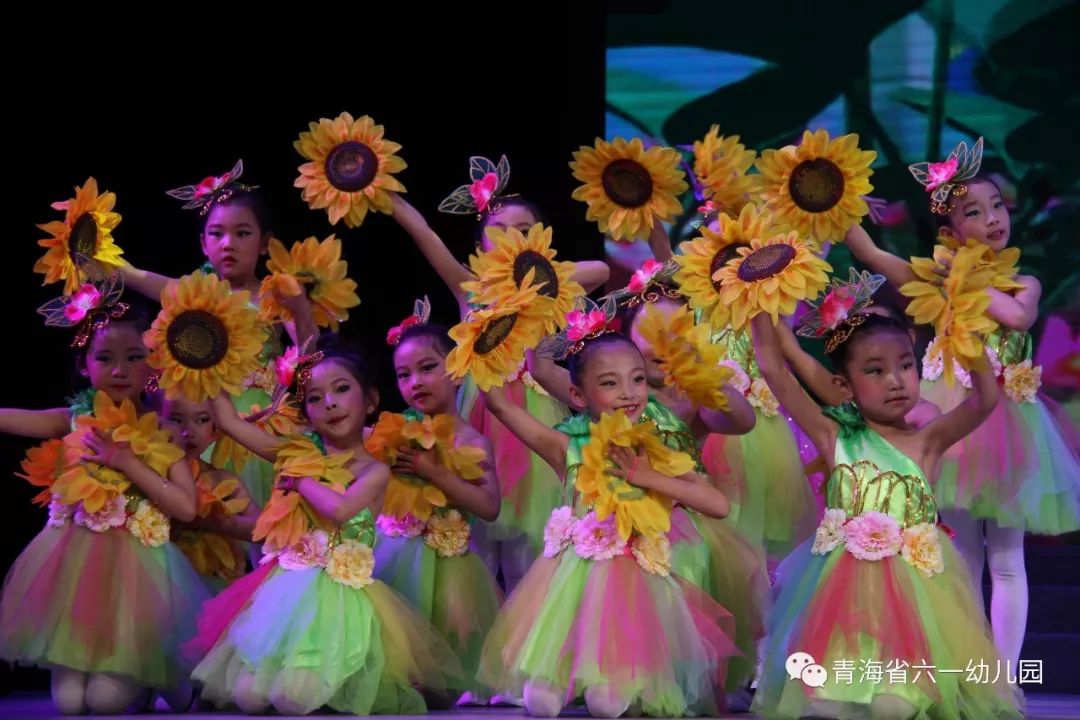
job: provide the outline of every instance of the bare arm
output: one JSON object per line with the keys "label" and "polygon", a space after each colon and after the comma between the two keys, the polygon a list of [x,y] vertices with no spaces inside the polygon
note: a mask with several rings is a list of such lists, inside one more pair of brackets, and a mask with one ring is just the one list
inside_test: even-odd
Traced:
{"label": "bare arm", "polygon": [[222,394],[212,400],[211,404],[215,425],[223,432],[266,461],[273,463],[277,457],[277,451],[282,444],[282,440],[251,423],[246,422],[238,413],[229,396]]}
{"label": "bare arm", "polygon": [[319,514],[339,524],[348,521],[365,508],[370,508],[376,515],[381,508],[375,507],[375,503],[383,494],[389,478],[389,469],[385,464],[378,462],[369,462],[357,475],[354,481],[343,494],[312,478],[302,478],[297,485],[298,490]]}
{"label": "bare arm", "polygon": [[215,484],[231,479],[239,483],[229,500],[244,499],[248,504],[243,511],[234,515],[216,515],[205,518],[196,518],[189,524],[194,527],[211,531],[232,538],[250,542],[259,513],[259,508],[252,502],[246,489],[235,475],[227,471],[217,469],[210,471],[214,473]]}
{"label": "bare arm", "polygon": [[391,193],[394,209],[393,218],[412,238],[418,248],[460,304],[464,304],[465,295],[460,286],[462,282],[474,279],[472,273],[454,257],[441,239],[430,227],[419,211],[397,193]]}
{"label": "bare arm", "polygon": [[491,388],[485,395],[487,406],[498,419],[527,446],[552,467],[563,478],[566,472],[566,453],[569,445],[568,436],[543,424],[524,409],[514,405],[506,399],[505,388]]}
{"label": "bare arm", "polygon": [[648,238],[648,243],[655,259],[660,262],[663,263],[674,256],[674,254],[669,235],[663,223],[658,220],[656,220]]}
{"label": "bare arm", "polygon": [[985,354],[975,362],[971,372],[972,388],[965,398],[957,407],[925,425],[919,430],[919,434],[925,444],[927,457],[926,467],[934,467],[942,454],[954,444],[968,435],[987,419],[999,399],[999,391],[997,379]]}
{"label": "bare arm", "polygon": [[917,279],[908,262],[899,257],[878,248],[870,237],[860,225],[856,224],[847,233],[845,241],[855,257],[874,272],[884,275],[891,284],[898,288],[904,284]]}
{"label": "bare arm", "polygon": [[527,350],[526,355],[528,369],[534,380],[550,395],[563,404],[572,407],[572,403],[569,390],[571,383],[569,373],[566,369],[558,366],[551,358],[538,356],[533,350]]}
{"label": "bare arm", "polygon": [[197,506],[195,484],[190,468],[185,459],[175,463],[168,469],[167,478],[160,475],[135,455],[128,444],[115,442],[104,432],[96,428],[82,437],[86,450],[81,457],[84,461],[100,464],[122,473],[155,505],[168,516],[182,522],[190,522],[196,516]]}
{"label": "bare arm", "polygon": [[688,473],[679,477],[673,477],[659,472],[652,468],[644,449],[640,449],[636,452],[629,448],[613,446],[609,452],[610,458],[614,465],[608,472],[625,479],[633,485],[665,496],[684,506],[698,511],[712,517],[723,518],[730,512],[730,505],[726,497],[703,476],[695,472]]}
{"label": "bare arm", "polygon": [[450,504],[461,508],[486,521],[493,521],[498,517],[501,505],[501,498],[494,472],[493,450],[489,442],[478,436],[478,442],[464,443],[475,447],[479,447],[485,451],[486,457],[483,466],[484,473],[476,484],[460,477],[451,470],[438,464],[433,450],[424,451],[408,448],[399,449],[398,466],[403,470],[417,475],[443,491]]}
{"label": "bare arm", "polygon": [[767,314],[760,314],[751,321],[756,358],[759,368],[773,393],[815,445],[831,466],[838,426],[822,414],[820,408],[806,393],[785,367],[781,353],[776,329]]}
{"label": "bare arm", "polygon": [[13,408],[2,408],[0,412],[0,433],[9,434],[40,439],[59,438],[71,432],[71,411],[67,408],[57,408],[41,410],[28,410]]}
{"label": "bare arm", "polygon": [[753,408],[742,393],[729,385],[723,388],[723,392],[728,402],[728,410],[721,411],[704,408],[699,409],[698,416],[703,423],[710,432],[728,435],[742,435],[751,431],[756,423],[756,415]]}
{"label": "bare arm", "polygon": [[604,261],[580,261],[574,263],[574,269],[572,275],[572,279],[582,285],[586,293],[590,293],[606,284],[610,276],[610,268]]}
{"label": "bare arm", "polygon": [[295,346],[302,347],[310,339],[316,339],[320,333],[315,320],[310,301],[305,295],[301,294],[300,300],[294,301],[289,305],[292,313],[292,319],[282,323]]}
{"label": "bare arm", "polygon": [[125,287],[130,288],[142,295],[156,302],[160,302],[161,294],[167,284],[172,278],[137,268],[129,264],[123,264],[119,268]]}
{"label": "bare arm", "polygon": [[991,299],[987,314],[1002,325],[1013,330],[1027,331],[1033,326],[1038,316],[1038,306],[1041,295],[1041,286],[1038,280],[1031,276],[1018,276],[1016,280],[1025,286],[1013,296],[993,288],[987,289]]}
{"label": "bare arm", "polygon": [[834,374],[801,347],[794,333],[786,324],[782,323],[775,328],[783,356],[794,373],[825,406],[836,406],[842,404],[847,400],[833,382]]}

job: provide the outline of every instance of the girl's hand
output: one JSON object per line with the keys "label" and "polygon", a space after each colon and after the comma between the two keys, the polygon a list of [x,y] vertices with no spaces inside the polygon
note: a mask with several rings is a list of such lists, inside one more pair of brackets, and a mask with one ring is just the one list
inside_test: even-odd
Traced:
{"label": "girl's hand", "polygon": [[642,482],[653,470],[644,449],[636,449],[619,446],[612,446],[609,450],[608,457],[614,463],[615,467],[609,470],[610,474],[623,478],[629,483],[641,487],[648,487]]}
{"label": "girl's hand", "polygon": [[289,476],[280,476],[275,483],[276,488],[283,491],[284,494],[297,491],[301,478]]}
{"label": "girl's hand", "polygon": [[122,443],[114,442],[111,437],[98,428],[94,428],[91,432],[86,434],[82,440],[88,451],[81,456],[83,461],[96,463],[120,472],[125,472],[125,468],[130,467],[130,463],[137,460],[128,443]]}
{"label": "girl's hand", "polygon": [[398,457],[393,468],[395,472],[400,472],[417,476],[429,482],[439,468],[436,458],[436,453],[434,449],[425,451],[416,448],[402,447],[398,449]]}

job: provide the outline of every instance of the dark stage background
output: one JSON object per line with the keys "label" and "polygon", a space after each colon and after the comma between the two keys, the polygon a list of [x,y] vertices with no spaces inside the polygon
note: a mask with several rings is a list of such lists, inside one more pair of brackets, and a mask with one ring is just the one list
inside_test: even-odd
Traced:
{"label": "dark stage background", "polygon": [[[179,277],[201,265],[195,214],[165,195],[165,190],[227,171],[239,157],[245,161],[244,181],[263,187],[275,219],[274,233],[287,244],[314,235],[339,234],[362,301],[342,333],[362,344],[376,360],[386,360],[385,331],[409,313],[415,296],[429,293],[437,321],[452,323],[457,315],[450,296],[409,239],[387,215],[370,216],[359,229],[331,228],[325,212],[309,210],[292,184],[302,160],[291,144],[310,121],[344,112],[373,115],[410,165],[400,176],[409,198],[464,261],[473,245],[474,219],[436,214],[437,202],[468,178],[468,156],[508,154],[513,169],[510,187],[548,210],[559,254],[570,259],[602,256],[602,240],[570,193],[575,184],[567,165],[572,151],[603,133],[604,20],[601,3],[551,3],[542,8],[493,6],[488,10],[420,3],[290,3],[287,11],[192,4],[140,15],[85,2],[70,9],[37,4],[21,22],[8,21],[4,54],[7,140],[6,225],[3,270],[5,381],[0,386],[0,407],[57,407],[75,388],[69,333],[44,327],[34,308],[60,293],[60,284],[44,287],[31,268],[42,252],[34,242],[45,234],[33,227],[59,216],[48,206],[93,175],[101,189],[116,192],[122,221],[114,235],[132,264]],[[0,567],[6,568],[44,523],[46,513],[30,505],[31,487],[13,476],[31,440],[0,435],[0,472],[7,476],[1,520]],[[383,362],[381,380],[384,409],[401,409],[402,403]],[[5,685],[41,685],[44,675],[21,670],[13,677],[0,670]]]}

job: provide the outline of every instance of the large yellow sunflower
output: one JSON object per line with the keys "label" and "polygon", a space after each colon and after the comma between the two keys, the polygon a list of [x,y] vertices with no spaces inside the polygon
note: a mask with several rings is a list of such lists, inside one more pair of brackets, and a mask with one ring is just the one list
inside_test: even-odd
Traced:
{"label": "large yellow sunflower", "polygon": [[470,373],[481,392],[502,385],[520,365],[526,350],[535,346],[544,334],[546,312],[537,312],[537,288],[531,282],[535,270],[529,269],[523,287],[501,297],[497,303],[484,309],[474,311],[448,332],[457,345],[446,358],[446,368],[452,378],[459,379]]}
{"label": "large yellow sunflower", "polygon": [[584,184],[573,191],[572,198],[588,203],[586,219],[598,221],[600,231],[619,241],[631,241],[648,236],[656,220],[666,221],[683,211],[677,196],[688,189],[684,172],[680,169],[681,156],[675,149],[654,146],[646,151],[639,137],[628,141],[617,137],[612,144],[597,138],[593,149],[585,146],[573,154],[574,160],[570,164],[575,178]]}
{"label": "large yellow sunflower", "polygon": [[590,424],[590,439],[582,451],[582,466],[578,469],[575,486],[582,495],[582,501],[592,507],[601,522],[615,513],[618,532],[622,540],[628,540],[634,531],[645,537],[654,537],[670,530],[671,498],[637,487],[608,472],[611,465],[608,455],[612,445],[636,449],[644,449],[652,468],[658,472],[675,477],[693,471],[696,463],[689,455],[669,449],[657,436],[655,422],[632,424],[624,412],[620,410],[613,414],[604,413],[598,422]]}
{"label": "large yellow sunflower", "polygon": [[919,324],[932,324],[935,330],[937,346],[940,350],[946,381],[951,385],[955,380],[953,360],[965,368],[970,368],[973,362],[983,354],[983,337],[997,328],[997,323],[985,314],[991,300],[986,290],[994,284],[996,269],[986,263],[986,245],[959,247],[946,277],[943,281],[934,269],[935,261],[918,258],[912,260],[912,270],[921,279],[907,283],[900,288],[901,293],[913,299],[905,310]]}
{"label": "large yellow sunflower", "polygon": [[100,430],[117,443],[127,443],[134,454],[157,474],[164,476],[172,465],[183,458],[184,452],[170,441],[170,431],[159,428],[157,414],[150,412],[139,416],[132,402],[127,399],[117,406],[105,392],[97,392],[94,397],[93,414],[77,417],[75,430],[63,439],[69,467],[53,482],[52,491],[66,506],[82,502],[85,511],[93,513],[130,487],[130,481],[122,473],[94,463],[81,462],[81,457],[85,451],[84,437],[95,430]]}
{"label": "large yellow sunflower", "polygon": [[544,307],[544,333],[549,334],[564,326],[566,314],[573,310],[576,299],[586,293],[581,285],[572,279],[574,263],[555,261],[556,252],[551,248],[551,229],[537,223],[524,234],[516,228],[510,227],[504,230],[492,228],[487,231],[493,246],[490,251],[471,256],[469,263],[478,280],[462,283],[462,289],[472,294],[470,302],[480,305],[497,304],[503,295],[521,288],[531,269],[539,298],[549,298],[553,301]]}
{"label": "large yellow sunflower", "polygon": [[259,357],[268,331],[256,310],[250,307],[248,291],[232,292],[227,281],[199,272],[169,282],[161,296],[162,309],[150,329],[144,335],[144,340],[151,353],[147,362],[160,371],[159,385],[171,398],[182,394],[195,402],[217,396],[223,389],[231,394],[240,394],[244,388],[244,379],[260,368]]}
{"label": "large yellow sunflower", "polygon": [[769,313],[775,325],[779,320],[779,316],[794,313],[798,301],[813,299],[827,286],[831,266],[813,254],[795,231],[775,235],[768,239],[753,239],[749,248],[739,248],[737,257],[719,270],[716,276],[721,285],[720,300],[731,307],[731,326],[736,330],[742,329],[752,317],[761,312]]}
{"label": "large yellow sunflower", "polygon": [[66,213],[64,219],[38,225],[39,229],[49,233],[53,236],[38,241],[39,246],[49,249],[36,263],[33,271],[45,274],[44,284],[65,280],[65,294],[73,294],[82,282],[76,264],[76,254],[95,260],[110,272],[122,263],[122,249],[115,244],[112,234],[122,217],[113,211],[116,200],[115,194],[110,192],[99,194],[96,180],[91,176],[82,187],[76,186],[74,198],[52,204],[52,208]]}
{"label": "large yellow sunflower", "polygon": [[752,187],[752,180],[745,174],[753,164],[757,153],[753,150],[748,150],[739,141],[739,136],[724,137],[719,134],[719,126],[714,124],[703,139],[693,143],[694,172],[702,186],[705,199],[712,201],[718,210],[734,216],[747,204]]}
{"label": "large yellow sunflower", "polygon": [[752,240],[761,239],[772,233],[772,216],[752,205],[745,205],[737,217],[723,212],[718,216],[718,230],[714,232],[706,225],[701,226],[701,237],[680,243],[681,253],[674,257],[680,268],[673,277],[688,300],[691,307],[702,312],[704,318],[717,333],[729,325],[730,306],[720,300],[721,285],[717,276],[718,271],[737,256],[739,248],[749,247]]}
{"label": "large yellow sunflower", "polygon": [[656,358],[662,365],[666,373],[665,383],[676,387],[697,406],[726,411],[728,404],[723,388],[733,376],[731,368],[720,365],[723,348],[711,342],[708,326],[695,324],[692,312],[683,304],[670,314],[658,310],[655,305],[648,304],[636,331],[649,343]]}
{"label": "large yellow sunflower", "polygon": [[840,242],[849,228],[870,211],[863,197],[874,189],[868,180],[872,172],[870,166],[876,157],[876,152],[859,150],[857,134],[850,134],[831,140],[827,132],[820,129],[815,132],[805,131],[800,145],[763,151],[755,164],[760,173],[757,177],[757,190],[759,198],[774,215],[777,222],[788,225],[818,248],[823,242]]}
{"label": "large yellow sunflower", "polygon": [[294,182],[294,186],[302,189],[302,196],[312,209],[327,209],[331,225],[343,219],[348,227],[355,228],[362,223],[369,209],[392,215],[392,201],[388,192],[405,192],[405,187],[391,175],[406,168],[406,162],[394,154],[401,149],[401,145],[383,139],[384,128],[366,115],[355,120],[346,111],[333,120],[325,118],[309,124],[309,131],[301,133],[294,146],[301,155],[311,161],[299,166],[300,176]]}
{"label": "large yellow sunflower", "polygon": [[270,240],[267,268],[272,274],[264,278],[260,290],[260,305],[264,320],[271,322],[292,319],[292,313],[277,300],[275,293],[285,296],[296,296],[305,291],[311,302],[315,321],[319,327],[328,327],[334,332],[338,331],[340,322],[348,320],[348,309],[360,305],[360,299],[356,293],[357,283],[347,276],[347,263],[341,259],[342,243],[333,234],[321,242],[312,236],[286,250],[283,244],[275,238]]}

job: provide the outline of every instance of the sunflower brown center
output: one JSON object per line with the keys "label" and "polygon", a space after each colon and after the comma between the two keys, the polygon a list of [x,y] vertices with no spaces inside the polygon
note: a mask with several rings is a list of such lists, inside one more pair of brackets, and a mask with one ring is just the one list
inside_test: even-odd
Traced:
{"label": "sunflower brown center", "polygon": [[745,257],[739,268],[737,275],[743,282],[755,282],[767,279],[783,271],[796,256],[796,249],[785,243],[765,246]]}
{"label": "sunflower brown center", "polygon": [[652,195],[653,189],[653,183],[651,175],[645,167],[633,160],[622,158],[611,162],[604,169],[602,175],[602,185],[605,193],[611,201],[625,208],[637,208],[646,204]]}
{"label": "sunflower brown center", "polygon": [[734,243],[723,248],[715,254],[710,264],[709,271],[711,281],[715,290],[719,291],[721,288],[721,283],[717,280],[713,278],[717,271],[723,267],[738,255],[738,249],[751,246],[746,243]]}
{"label": "sunflower brown center", "polygon": [[324,169],[329,183],[338,190],[345,192],[357,192],[367,187],[376,178],[378,167],[378,159],[375,153],[365,144],[355,141],[346,141],[335,146],[328,154],[324,163]]}
{"label": "sunflower brown center", "polygon": [[803,210],[813,213],[825,212],[835,206],[843,196],[845,184],[843,174],[837,165],[831,161],[823,158],[805,161],[796,166],[792,172],[789,183],[789,192],[794,203]]}
{"label": "sunflower brown center", "polygon": [[518,255],[514,262],[513,269],[513,277],[517,286],[521,287],[523,280],[530,269],[534,269],[534,284],[544,283],[538,294],[553,298],[558,297],[559,291],[559,283],[557,274],[551,262],[541,254],[532,250],[525,250]]}
{"label": "sunflower brown center", "polygon": [[473,344],[473,350],[480,355],[485,355],[493,351],[510,335],[517,320],[517,312],[492,320],[477,337]]}
{"label": "sunflower brown center", "polygon": [[92,214],[88,212],[79,216],[72,227],[69,242],[69,253],[72,261],[76,261],[76,256],[81,255],[89,259],[96,255],[98,240],[98,227]]}
{"label": "sunflower brown center", "polygon": [[167,345],[174,358],[183,366],[197,370],[207,369],[216,365],[224,359],[228,351],[229,346],[227,329],[218,317],[201,310],[189,310],[178,315],[169,326],[166,336]]}

